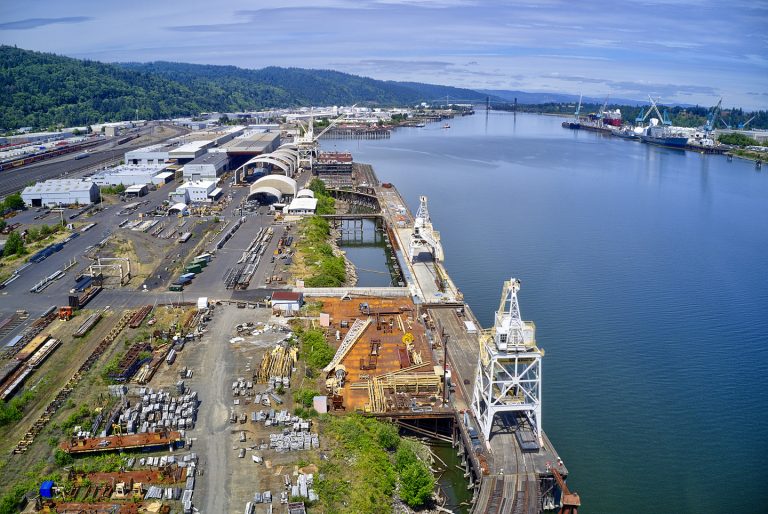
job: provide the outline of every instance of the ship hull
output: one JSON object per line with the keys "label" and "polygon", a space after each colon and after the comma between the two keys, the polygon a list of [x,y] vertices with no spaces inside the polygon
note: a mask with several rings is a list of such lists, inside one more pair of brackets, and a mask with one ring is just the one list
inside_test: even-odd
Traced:
{"label": "ship hull", "polygon": [[676,137],[672,136],[668,137],[656,137],[645,135],[639,136],[643,142],[650,144],[661,146],[676,148],[685,148],[688,143],[688,137]]}

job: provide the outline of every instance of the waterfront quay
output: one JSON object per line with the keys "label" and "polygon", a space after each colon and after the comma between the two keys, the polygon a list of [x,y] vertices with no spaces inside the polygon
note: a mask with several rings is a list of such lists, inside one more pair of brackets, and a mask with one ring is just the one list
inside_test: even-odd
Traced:
{"label": "waterfront quay", "polygon": [[[378,212],[361,215],[335,215],[333,219],[377,218],[387,232],[405,282],[404,287],[374,288],[301,289],[307,297],[321,299],[332,320],[343,320],[341,326],[349,327],[327,372],[344,369],[347,381],[335,391],[335,409],[363,411],[369,415],[387,419],[412,432],[451,442],[460,454],[473,495],[471,513],[535,513],[561,505],[563,495],[562,481],[569,473],[541,426],[541,353],[532,337],[516,351],[500,352],[488,346],[492,335],[504,329],[499,323],[491,330],[483,330],[443,265],[444,257],[439,234],[432,226],[426,197],[421,197],[419,211],[414,215],[394,185],[379,182],[369,166],[363,176],[379,201]],[[566,495],[570,507],[578,507],[578,496]],[[532,335],[533,323],[520,321]],[[538,374],[532,381],[527,372],[535,368]],[[477,383],[485,373],[491,382]],[[500,313],[508,306],[503,295]],[[515,312],[519,313],[514,289]],[[535,380],[529,391],[522,391]]]}

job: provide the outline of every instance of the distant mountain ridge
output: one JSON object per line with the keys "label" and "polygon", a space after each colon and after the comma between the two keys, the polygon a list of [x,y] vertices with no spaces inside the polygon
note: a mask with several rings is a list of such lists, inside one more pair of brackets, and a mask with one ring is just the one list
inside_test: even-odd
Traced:
{"label": "distant mountain ridge", "polygon": [[[509,90],[488,90],[480,89],[479,92],[497,97],[512,102],[517,98],[519,104],[526,104],[531,105],[551,103],[576,103],[579,99],[579,95],[560,93],[536,92],[529,92]],[[649,104],[647,100],[638,100],[610,97],[608,102],[612,105],[629,105],[636,106]],[[584,96],[581,102],[601,105],[605,102],[605,98],[592,97]]]}
{"label": "distant mountain ridge", "polygon": [[223,112],[317,105],[349,105],[353,104],[382,106],[409,105],[444,97],[484,100],[486,95],[472,90],[428,84],[389,82],[328,70],[271,67],[255,70],[224,66],[163,62],[141,63],[103,63],[20,49],[9,46],[0,46],[0,128],[13,129],[25,126],[48,127],[55,125],[74,126],[133,118],[154,119],[194,115],[203,112],[219,111]]}

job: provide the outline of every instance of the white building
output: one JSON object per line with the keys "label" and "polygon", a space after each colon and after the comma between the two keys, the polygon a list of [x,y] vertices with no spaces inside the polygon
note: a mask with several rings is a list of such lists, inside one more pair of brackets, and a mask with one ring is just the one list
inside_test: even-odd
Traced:
{"label": "white building", "polygon": [[216,182],[212,180],[201,180],[199,181],[190,181],[186,182],[180,186],[173,192],[169,194],[169,199],[173,202],[193,203],[198,202],[211,202],[211,194],[216,188]]}
{"label": "white building", "polygon": [[93,176],[91,180],[99,186],[110,186],[123,185],[127,186],[134,185],[155,184],[159,185],[163,183],[165,179],[158,176],[164,168],[163,165],[123,165],[108,169]]}
{"label": "white building", "polygon": [[285,209],[286,214],[293,215],[311,215],[316,212],[318,200],[314,198],[295,198]]}
{"label": "white building", "polygon": [[186,164],[183,168],[183,178],[186,180],[212,180],[216,181],[223,173],[229,170],[229,156],[225,153],[207,153]]}
{"label": "white building", "polygon": [[157,144],[129,151],[125,153],[124,160],[126,164],[143,165],[151,165],[164,164],[170,157],[169,152],[175,148],[175,145],[163,144]]}
{"label": "white building", "polygon": [[308,189],[302,189],[297,192],[295,197],[284,210],[285,213],[289,215],[311,215],[316,212],[318,200],[314,196],[314,192]]}
{"label": "white building", "polygon": [[132,185],[126,188],[125,192],[125,196],[130,198],[131,197],[138,197],[145,196],[148,192],[148,188],[146,184],[135,184],[137,185]]}
{"label": "white building", "polygon": [[86,205],[99,201],[99,191],[98,187],[95,183],[79,179],[54,179],[37,183],[24,189],[21,195],[26,205],[33,207],[65,205],[71,205],[75,204]]}
{"label": "white building", "polygon": [[169,153],[169,158],[175,159],[180,163],[187,163],[205,154],[209,147],[213,146],[213,140],[196,140],[173,149]]}
{"label": "white building", "polygon": [[279,310],[290,314],[298,312],[303,304],[303,293],[284,291],[275,291],[271,297],[271,303],[273,310]]}

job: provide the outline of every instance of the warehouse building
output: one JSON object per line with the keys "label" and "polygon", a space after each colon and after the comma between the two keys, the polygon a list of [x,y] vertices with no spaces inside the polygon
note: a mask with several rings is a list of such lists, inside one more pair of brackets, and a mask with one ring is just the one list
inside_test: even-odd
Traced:
{"label": "warehouse building", "polygon": [[190,181],[186,182],[180,186],[173,192],[169,194],[169,200],[173,203],[182,202],[187,204],[192,203],[208,202],[212,201],[212,195],[216,189],[216,182],[213,180],[200,180],[198,181]]}
{"label": "warehouse building", "polygon": [[39,182],[32,186],[26,187],[22,192],[21,196],[27,206],[33,207],[67,205],[75,205],[73,204],[86,205],[99,201],[99,188],[95,183],[79,179],[53,179],[42,182]]}
{"label": "warehouse building", "polygon": [[203,155],[207,152],[207,149],[214,145],[212,140],[196,140],[173,149],[169,153],[169,158],[174,159],[180,164],[186,164]]}
{"label": "warehouse building", "polygon": [[303,198],[294,198],[291,202],[285,209],[285,213],[289,215],[312,215],[316,212],[318,200],[315,198],[301,197]]}
{"label": "warehouse building", "polygon": [[271,297],[271,301],[272,309],[281,311],[289,314],[298,313],[298,312],[303,304],[303,294],[299,292],[281,291],[275,291]]}
{"label": "warehouse building", "polygon": [[286,197],[292,197],[296,195],[297,191],[297,185],[296,181],[283,175],[272,174],[263,177],[254,182],[250,189],[248,196],[248,200],[256,200],[264,204],[269,204],[282,201]]}
{"label": "warehouse building", "polygon": [[132,198],[144,196],[148,194],[148,188],[146,184],[135,184],[137,185],[132,185],[126,188],[124,195],[128,198]]}
{"label": "warehouse building", "polygon": [[183,178],[186,180],[196,181],[203,180],[212,180],[217,181],[220,176],[229,170],[230,159],[226,153],[207,153],[186,164],[183,169]]}
{"label": "warehouse building", "polygon": [[99,186],[113,186],[122,185],[126,186],[152,184],[161,185],[167,180],[167,176],[159,177],[164,167],[163,165],[123,165],[105,170],[91,177],[91,180]]}
{"label": "warehouse building", "polygon": [[161,165],[170,159],[170,151],[177,147],[173,144],[157,144],[129,151],[125,153],[124,160],[126,164],[150,166],[153,165]]}

